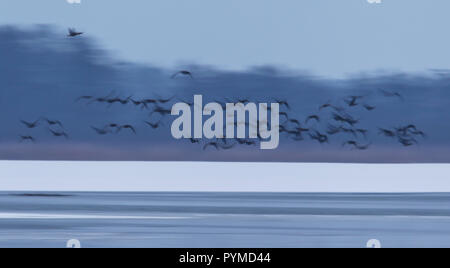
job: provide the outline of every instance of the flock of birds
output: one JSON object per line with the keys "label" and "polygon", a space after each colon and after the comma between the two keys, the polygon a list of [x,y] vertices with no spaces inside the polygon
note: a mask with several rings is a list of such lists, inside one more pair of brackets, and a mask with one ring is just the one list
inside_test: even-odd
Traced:
{"label": "flock of birds", "polygon": [[[368,96],[348,96],[340,100],[340,104],[336,104],[328,102],[319,106],[318,113],[307,116],[304,121],[290,117],[287,113],[285,123],[280,126],[280,133],[286,133],[292,140],[301,141],[305,140],[305,136],[322,144],[330,143],[331,137],[340,134],[344,136],[344,141],[341,145],[356,150],[368,150],[372,144],[369,140],[370,129],[358,127],[362,121],[351,114],[359,107],[363,110],[370,112],[374,111],[378,108],[367,103]],[[405,147],[413,146],[419,143],[418,138],[426,138],[426,134],[413,124],[392,128],[378,128],[378,135],[396,140],[400,144]],[[404,102],[404,98],[400,93],[383,90],[378,90],[385,98],[394,98]],[[317,130],[317,124],[325,121],[326,129],[321,131]],[[327,110],[328,114],[324,114]],[[285,106],[290,109],[288,105]]]}
{"label": "flock of birds", "polygon": [[[28,122],[24,120],[20,120],[20,121],[26,128],[31,129],[35,129],[39,127],[44,123],[44,125],[50,134],[55,137],[63,137],[69,140],[69,136],[64,129],[64,127],[60,120],[53,120],[46,118],[42,117],[32,122]],[[29,135],[21,135],[20,138],[20,142],[27,141],[36,142],[36,140],[33,136]]]}
{"label": "flock of birds", "polygon": [[[348,96],[334,103],[330,101],[319,106],[317,112],[309,115],[302,119],[295,117],[291,111],[291,105],[287,100],[273,99],[273,101],[280,104],[280,122],[279,129],[281,134],[294,141],[303,141],[307,139],[316,141],[320,144],[329,144],[333,136],[341,135],[344,141],[341,146],[356,150],[368,150],[372,144],[369,140],[370,129],[360,127],[361,120],[351,114],[356,111],[374,112],[378,107],[368,104],[368,96]],[[93,104],[104,105],[109,108],[113,105],[132,106],[149,112],[149,120],[143,121],[145,126],[155,130],[165,126],[165,118],[171,115],[171,108],[165,108],[175,100],[183,101],[191,106],[195,104],[175,97],[169,98],[135,98],[131,95],[126,97],[120,97],[112,93],[100,97],[91,95],[81,96],[74,102],[83,102],[87,105]],[[378,135],[397,141],[401,146],[408,147],[418,144],[420,138],[426,138],[426,134],[414,124],[392,128],[378,128]],[[189,138],[190,143],[202,145],[203,151],[211,147],[217,150],[228,150],[238,146],[256,146],[258,141],[264,140],[258,135],[258,139],[218,138],[204,142],[199,139]],[[56,138],[70,139],[61,121],[42,117],[35,121],[29,121],[21,120],[20,123],[28,129],[34,129],[44,126],[49,134]],[[92,131],[96,134],[102,136],[127,131],[135,135],[138,135],[137,126],[130,124],[109,123],[102,126],[91,126]],[[394,98],[404,102],[404,98],[400,93],[383,90],[379,90],[380,94],[386,98]],[[241,103],[246,104],[252,101],[248,99],[225,99],[225,101],[215,101],[225,107],[227,103]],[[172,79],[182,76],[194,79],[193,73],[186,70],[182,70],[172,75]],[[31,135],[20,135],[20,142],[28,141],[36,142],[36,138]],[[72,38],[83,34],[83,32],[78,32],[74,29],[69,29],[68,36]],[[249,129],[251,125],[247,122],[235,122],[235,127],[243,123]],[[151,120],[155,114],[160,115],[158,120]]]}

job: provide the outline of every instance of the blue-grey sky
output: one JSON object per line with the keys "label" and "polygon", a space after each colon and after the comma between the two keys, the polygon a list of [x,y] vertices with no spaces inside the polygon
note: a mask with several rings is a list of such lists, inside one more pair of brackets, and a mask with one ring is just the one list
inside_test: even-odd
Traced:
{"label": "blue-grey sky", "polygon": [[[267,66],[241,71],[225,71],[215,67],[196,65],[187,67],[194,73],[195,79],[181,77],[170,79],[175,70],[152,65],[140,65],[117,61],[116,55],[107,51],[91,37],[67,38],[65,30],[50,24],[30,27],[2,26],[0,31],[0,122],[3,127],[0,133],[0,159],[15,160],[144,160],[261,161],[405,163],[403,162],[450,162],[449,118],[450,114],[449,72],[428,72],[413,74],[395,72],[353,76],[345,79],[330,79],[295,70]],[[193,144],[188,140],[175,140],[170,133],[171,116],[161,117],[151,111],[154,106],[143,109],[130,102],[123,105],[116,103],[112,105],[87,101],[74,101],[81,96],[105,97],[126,99],[129,95],[135,100],[151,98],[174,98],[168,103],[159,105],[169,110],[175,101],[192,101],[194,94],[202,94],[205,102],[234,100],[247,98],[254,102],[272,102],[279,99],[289,101],[291,108],[282,107],[291,119],[297,119],[311,131],[303,134],[303,140],[294,141],[292,136],[282,133],[279,148],[268,152],[259,150],[257,146],[239,146],[229,151],[202,150],[203,145]],[[329,130],[329,124],[339,127],[339,122],[335,120],[331,108],[319,111],[319,107],[325,103],[331,103],[359,121],[355,128],[367,130],[367,135],[359,135],[348,132],[329,136],[330,144],[320,144],[309,137],[317,131],[326,134]],[[395,138],[381,136],[378,128],[393,129],[413,124],[426,133],[426,137],[415,136],[416,145],[406,148]],[[119,133],[99,137],[91,127],[102,128],[111,123],[123,125],[130,124],[136,128],[138,134],[125,130]],[[43,118],[62,121],[70,139],[53,137]],[[371,145],[370,150],[361,151],[342,146],[343,142],[355,139],[361,145]],[[351,107],[344,101],[354,95],[362,97],[357,106]],[[41,118],[40,126],[29,130],[20,120],[32,122]],[[19,142],[19,136],[32,135],[38,143]],[[152,130],[144,121],[165,123],[158,130]],[[320,122],[306,122],[306,117],[316,113],[322,118]],[[382,96],[382,90],[399,93],[403,98]],[[295,124],[281,121],[287,129],[294,129]],[[368,111],[363,105],[373,106],[376,110]],[[345,124],[340,127],[351,127]]]}
{"label": "blue-grey sky", "polygon": [[337,76],[377,70],[420,71],[432,68],[450,68],[450,54],[446,52],[450,46],[450,37],[446,34],[450,19],[447,13],[450,8],[450,2],[446,0],[383,0],[381,4],[370,4],[365,0],[285,0],[281,2],[273,0],[237,0],[217,1],[203,0],[181,1],[176,0],[154,1],[84,0],[78,5],[69,4],[64,0],[9,0],[0,2],[0,24],[30,25],[35,24],[53,24],[62,28],[75,27],[93,37],[104,47],[116,53],[119,58],[129,61],[149,63],[161,66],[170,66],[186,63],[206,64],[229,69],[240,69],[258,65],[276,65],[299,70],[303,69],[327,76]]}
{"label": "blue-grey sky", "polygon": [[[233,1],[124,1],[82,0],[80,5],[59,1],[32,1],[18,0],[0,4],[0,120],[4,127],[0,134],[0,159],[69,160],[168,160],[355,162],[450,162],[449,118],[450,114],[448,71],[428,72],[427,69],[450,69],[447,50],[450,40],[446,33],[448,2],[436,0],[433,4],[423,1],[384,0],[382,4],[370,4],[364,0],[342,1]],[[154,131],[145,126],[144,120],[155,121],[159,118],[149,117],[150,112],[128,105],[87,105],[73,100],[82,95],[101,97],[109,94],[114,97],[139,99],[177,96],[172,100],[191,100],[194,94],[204,94],[205,102],[248,97],[255,102],[270,102],[276,99],[288,99],[291,105],[290,116],[303,122],[307,116],[319,112],[317,107],[329,101],[338,106],[346,105],[344,99],[351,95],[363,95],[365,103],[346,109],[360,121],[359,127],[370,131],[366,139],[361,136],[333,136],[333,145],[329,147],[307,139],[296,143],[283,134],[279,149],[264,153],[254,147],[228,152],[203,151],[199,146],[173,139],[170,133],[170,119],[164,118],[165,127]],[[380,136],[378,127],[392,129],[414,123],[429,136],[421,138],[418,146],[404,148],[395,140]],[[45,126],[30,131],[19,120],[33,121],[43,117],[63,121],[71,140],[55,139]],[[110,123],[131,124],[137,128],[138,136],[128,132],[102,137],[96,135],[90,126],[101,128]],[[344,140],[357,138],[364,144],[373,144],[373,151],[356,151],[341,147]],[[321,111],[321,124],[309,125],[312,133],[327,131],[327,122],[335,123],[331,112]],[[195,79],[169,79],[180,64],[194,73]],[[18,135],[32,135],[39,140],[37,144],[18,143]],[[73,40],[66,37],[68,26],[87,33]],[[403,99],[382,97],[380,90],[402,93]],[[376,111],[367,112],[362,104],[375,105]]]}

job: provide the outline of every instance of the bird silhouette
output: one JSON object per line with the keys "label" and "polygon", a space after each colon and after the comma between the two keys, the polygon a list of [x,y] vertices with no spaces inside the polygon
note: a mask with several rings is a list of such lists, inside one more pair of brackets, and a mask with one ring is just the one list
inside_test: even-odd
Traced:
{"label": "bird silhouette", "polygon": [[289,118],[289,114],[285,112],[280,112],[279,114],[280,116],[284,116],[287,121]]}
{"label": "bird silhouette", "polygon": [[299,133],[301,134],[303,132],[309,132],[310,130],[311,129],[301,127],[301,126],[297,127],[294,129]]}
{"label": "bird silhouette", "polygon": [[363,107],[368,111],[372,111],[376,109],[376,108],[377,107],[373,106],[367,104],[364,104]]}
{"label": "bird silhouette", "polygon": [[305,121],[305,123],[307,123],[312,120],[315,120],[316,122],[320,122],[320,117],[317,115],[311,115],[307,117]]}
{"label": "bird silhouette", "polygon": [[334,135],[340,133],[342,131],[342,127],[338,127],[331,124],[328,124],[328,127],[327,134],[332,135]]}
{"label": "bird silhouette", "polygon": [[74,37],[84,34],[83,32],[78,32],[73,28],[69,28],[68,31],[69,32],[68,37]]}
{"label": "bird silhouette", "polygon": [[173,97],[166,99],[157,99],[157,103],[158,102],[162,104],[165,104],[173,100],[175,98]]}
{"label": "bird silhouette", "polygon": [[423,131],[419,130],[416,126],[411,124],[407,126],[396,128],[396,131],[398,135],[404,137],[408,137],[412,135],[416,136],[420,136],[424,138],[426,137],[426,135]]}
{"label": "bird silhouette", "polygon": [[291,110],[291,108],[288,102],[284,100],[279,100],[275,99],[275,102],[279,104],[280,106],[284,106],[289,110]]}
{"label": "bird silhouette", "polygon": [[345,133],[353,135],[356,139],[357,137],[357,132],[356,130],[343,127],[341,127],[341,130]]}
{"label": "bird silhouette", "polygon": [[403,101],[404,99],[404,98],[400,93],[396,92],[392,92],[384,90],[380,90],[380,92],[381,92],[383,96],[388,97],[396,97]]}
{"label": "bird silhouette", "polygon": [[315,130],[313,134],[309,133],[310,138],[314,140],[316,140],[320,143],[322,144],[325,143],[329,143],[329,139],[327,135],[321,134],[320,132],[316,131]]}
{"label": "bird silhouette", "polygon": [[189,139],[192,144],[198,144],[202,141],[199,139],[198,139],[191,138]]}
{"label": "bird silhouette", "polygon": [[229,150],[235,147],[236,146],[236,142],[235,144],[226,144],[226,139],[224,139],[225,144],[218,145],[220,146],[220,149],[227,150]]}
{"label": "bird silhouette", "polygon": [[353,126],[359,122],[359,121],[355,119],[349,115],[345,115],[345,116],[335,113],[333,113],[333,119],[338,122],[345,123],[349,124],[349,125]]}
{"label": "bird silhouette", "polygon": [[411,138],[398,137],[398,141],[405,147],[409,147],[414,145],[418,143],[415,139]]}
{"label": "bird silhouette", "polygon": [[227,104],[228,103],[232,103],[236,102],[238,103],[247,104],[251,102],[249,99],[241,98],[239,99],[238,99],[235,101],[229,100],[231,99],[226,99]]}
{"label": "bird silhouette", "polygon": [[296,119],[289,119],[288,122],[295,124],[299,126],[301,125],[300,121]]}
{"label": "bird silhouette", "polygon": [[365,138],[367,138],[367,136],[369,132],[369,130],[363,129],[357,129],[355,130],[358,134],[359,133]]}
{"label": "bird silhouette", "polygon": [[424,132],[419,130],[414,130],[416,131],[411,131],[410,133],[417,136],[421,136],[422,138],[426,138],[427,136]]}
{"label": "bird silhouette", "polygon": [[33,122],[28,122],[23,120],[19,121],[27,127],[27,128],[31,129],[36,128],[39,124],[40,120],[39,119]]}
{"label": "bird silhouette", "polygon": [[19,136],[20,140],[21,141],[19,142],[30,141],[34,143],[36,142],[35,138],[31,136]]}
{"label": "bird silhouette", "polygon": [[333,110],[339,113],[343,113],[345,112],[345,108],[338,106],[330,106],[334,109]]}
{"label": "bird silhouette", "polygon": [[162,125],[164,125],[162,121],[156,122],[158,123],[153,123],[146,121],[144,121],[145,123],[154,129],[156,129],[160,127]]}
{"label": "bird silhouette", "polygon": [[103,128],[103,129],[107,130],[112,128],[115,129],[115,133],[117,133],[119,128],[120,128],[120,125],[115,123],[111,123],[107,125]]}
{"label": "bird silhouette", "polygon": [[128,96],[127,98],[123,99],[121,99],[119,100],[120,104],[125,105],[129,103],[132,97],[133,96]]}
{"label": "bird silhouette", "polygon": [[127,129],[131,130],[134,134],[137,134],[137,132],[135,128],[131,125],[121,125],[123,126],[119,126],[117,129],[117,133],[121,131],[123,129]]}
{"label": "bird silhouette", "polygon": [[379,134],[381,134],[387,137],[395,137],[397,136],[395,132],[391,130],[387,129],[379,128]]}
{"label": "bird silhouette", "polygon": [[349,145],[353,146],[354,149],[363,150],[367,150],[370,146],[370,144],[365,145],[361,145],[359,144],[355,141],[351,140],[352,141],[347,141],[343,143],[343,146]]}
{"label": "bird silhouette", "polygon": [[256,145],[256,142],[254,141],[249,140],[245,139],[234,138],[236,139],[234,140],[238,142],[237,143],[241,145],[245,145],[249,146]]}
{"label": "bird silhouette", "polygon": [[47,118],[42,118],[42,120],[44,120],[49,126],[53,126],[57,125],[62,128],[64,128],[63,124],[58,120],[51,120]]}
{"label": "bird silhouette", "polygon": [[155,113],[157,113],[161,115],[162,116],[170,115],[171,114],[171,110],[167,109],[157,106],[156,106],[150,114],[150,116],[154,114]]}
{"label": "bird silhouette", "polygon": [[319,107],[319,111],[323,110],[324,109],[332,107],[332,104],[331,103],[327,103],[325,104],[324,104]]}
{"label": "bird silhouette", "polygon": [[363,96],[349,96],[348,98],[344,100],[347,104],[348,106],[353,107],[359,105],[357,102],[358,100],[363,98]]}
{"label": "bird silhouette", "polygon": [[155,99],[149,98],[141,100],[143,103],[150,104],[157,104],[159,101]]}
{"label": "bird silhouette", "polygon": [[180,75],[187,76],[191,78],[192,80],[193,78],[193,76],[191,72],[186,70],[183,70],[179,71],[173,75],[172,76],[171,78],[173,79]]}
{"label": "bird silhouette", "polygon": [[147,103],[142,100],[136,100],[130,99],[131,102],[137,107],[139,107],[140,105],[141,109],[147,109],[148,111],[148,107],[149,108]]}
{"label": "bird silhouette", "polygon": [[100,129],[92,126],[90,127],[99,135],[106,135],[111,133],[111,131],[107,128]]}
{"label": "bird silhouette", "polygon": [[111,93],[104,97],[101,97],[93,98],[88,104],[94,103],[92,102],[104,103],[108,102],[108,101],[112,94],[113,96],[114,92],[111,92]]}
{"label": "bird silhouette", "polygon": [[58,132],[53,130],[49,128],[48,130],[51,132],[53,136],[58,137],[66,137],[64,138],[69,139],[69,135],[65,132],[64,131]]}

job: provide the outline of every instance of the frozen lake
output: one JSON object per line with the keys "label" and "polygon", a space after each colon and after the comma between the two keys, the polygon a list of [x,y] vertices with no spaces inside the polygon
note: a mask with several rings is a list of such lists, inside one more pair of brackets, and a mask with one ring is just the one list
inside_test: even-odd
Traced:
{"label": "frozen lake", "polygon": [[221,247],[365,247],[368,239],[379,239],[384,247],[450,247],[450,194],[354,194],[312,193],[196,193],[192,192],[104,193],[68,192],[46,193],[0,192],[0,247],[64,247],[69,239],[79,239],[83,247]]}

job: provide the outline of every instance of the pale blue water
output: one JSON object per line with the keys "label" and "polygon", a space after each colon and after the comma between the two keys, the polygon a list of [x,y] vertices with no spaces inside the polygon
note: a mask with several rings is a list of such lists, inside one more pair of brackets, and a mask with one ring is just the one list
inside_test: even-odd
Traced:
{"label": "pale blue water", "polygon": [[67,240],[76,238],[81,241],[83,247],[279,247],[364,247],[369,239],[379,239],[384,247],[450,247],[450,194],[337,194],[219,193],[74,193],[52,193],[48,196],[0,192],[0,247],[65,247]]}

